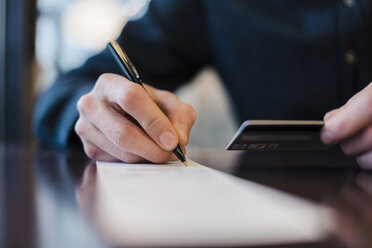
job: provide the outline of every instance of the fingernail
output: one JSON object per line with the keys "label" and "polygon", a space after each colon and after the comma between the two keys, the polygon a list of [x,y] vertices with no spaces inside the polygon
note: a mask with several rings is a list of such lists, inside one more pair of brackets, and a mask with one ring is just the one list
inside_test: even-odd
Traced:
{"label": "fingernail", "polygon": [[167,150],[171,150],[175,148],[177,145],[177,138],[170,132],[166,131],[162,133],[159,138],[160,140],[160,142],[163,148]]}
{"label": "fingernail", "polygon": [[321,133],[321,137],[322,141],[326,144],[332,144],[334,140],[334,138],[333,134],[329,131],[325,131]]}

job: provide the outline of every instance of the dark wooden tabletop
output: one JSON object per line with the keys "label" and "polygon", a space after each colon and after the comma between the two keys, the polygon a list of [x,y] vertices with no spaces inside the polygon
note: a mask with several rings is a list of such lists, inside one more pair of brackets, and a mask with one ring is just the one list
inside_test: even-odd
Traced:
{"label": "dark wooden tabletop", "polygon": [[[19,146],[0,146],[0,247],[107,247],[108,241],[100,238],[99,232],[90,218],[90,199],[94,198],[94,191],[89,190],[90,186],[94,184],[95,162],[90,160],[79,150],[61,151]],[[311,152],[283,153],[249,153],[233,152],[215,149],[205,149],[189,148],[188,156],[200,163],[242,178],[262,184],[327,205],[334,209],[338,220],[334,236],[321,242],[306,244],[279,245],[275,247],[372,247],[372,174],[358,169],[353,158],[346,158],[340,152],[333,156]]]}

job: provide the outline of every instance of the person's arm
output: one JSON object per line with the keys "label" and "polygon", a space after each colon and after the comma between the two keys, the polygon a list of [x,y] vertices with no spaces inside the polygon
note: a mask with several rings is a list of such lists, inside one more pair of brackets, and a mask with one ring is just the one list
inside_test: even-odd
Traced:
{"label": "person's arm", "polygon": [[[118,39],[119,44],[123,47],[137,68],[145,82],[159,88],[173,90],[189,79],[203,66],[208,62],[208,52],[206,48],[206,36],[203,30],[203,13],[200,1],[188,0],[179,1],[165,0],[156,0],[151,3],[147,14],[140,20],[128,23]],[[34,130],[41,144],[50,146],[63,147],[80,143],[74,131],[74,126],[79,116],[76,104],[81,97],[92,90],[100,76],[105,73],[121,74],[118,67],[107,49],[91,58],[81,67],[62,76],[45,92],[39,98],[35,108],[34,121]]]}
{"label": "person's arm", "polygon": [[78,113],[76,105],[80,97],[90,91],[94,86],[96,80],[102,72],[116,72],[115,64],[110,57],[109,51],[105,51],[91,58],[81,67],[62,75],[53,83],[51,87],[41,94],[38,99],[34,111],[34,131],[40,144],[44,146],[48,146],[64,148],[70,145],[75,145],[80,143],[73,131],[74,124],[78,117]]}

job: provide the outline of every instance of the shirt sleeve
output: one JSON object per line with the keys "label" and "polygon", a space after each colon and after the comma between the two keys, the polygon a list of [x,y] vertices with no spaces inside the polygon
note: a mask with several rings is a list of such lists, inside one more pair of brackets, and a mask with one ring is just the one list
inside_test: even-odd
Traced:
{"label": "shirt sleeve", "polygon": [[[129,22],[125,27],[117,40],[126,52],[142,77],[143,81],[158,88],[173,90],[194,76],[196,72],[208,62],[208,52],[206,48],[206,35],[204,31],[203,14],[201,2],[196,0],[183,0],[179,1],[169,0],[153,0],[146,15],[137,21]],[[61,76],[53,83],[51,87],[41,94],[35,106],[34,115],[34,131],[41,145],[63,148],[81,143],[72,129],[78,117],[76,104],[80,97],[90,91],[94,86],[96,80],[102,73],[112,73],[121,74],[119,69],[109,51],[105,49],[99,54],[88,59],[84,65]]]}

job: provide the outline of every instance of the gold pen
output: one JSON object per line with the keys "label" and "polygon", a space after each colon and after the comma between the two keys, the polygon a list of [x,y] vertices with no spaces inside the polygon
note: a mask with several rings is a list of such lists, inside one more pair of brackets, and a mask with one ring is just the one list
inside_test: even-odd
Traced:
{"label": "gold pen", "polygon": [[[138,84],[142,86],[145,91],[147,92],[141,80],[137,71],[129,59],[129,58],[116,41],[108,41],[108,42],[107,46],[110,51],[114,57],[116,61],[122,70],[122,71],[127,78],[133,82]],[[182,150],[178,144],[176,148],[172,151],[180,161],[186,166],[187,166],[187,162]]]}

